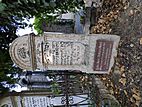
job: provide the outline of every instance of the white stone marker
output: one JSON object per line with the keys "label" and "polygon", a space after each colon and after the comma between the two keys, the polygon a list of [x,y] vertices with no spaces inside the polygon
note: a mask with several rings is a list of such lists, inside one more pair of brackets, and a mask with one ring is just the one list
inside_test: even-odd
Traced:
{"label": "white stone marker", "polygon": [[13,41],[13,42],[10,48],[10,55],[14,63],[18,66],[23,69],[30,70],[40,69],[41,70],[72,70],[72,71],[76,70],[88,73],[92,73],[99,74],[109,73],[110,70],[114,63],[114,58],[117,54],[117,51],[116,51],[120,38],[119,36],[113,35],[92,34],[86,36],[81,34],[82,35],[74,34],[48,34],[44,33],[44,35],[40,37],[39,36],[35,36],[27,35],[20,37]]}

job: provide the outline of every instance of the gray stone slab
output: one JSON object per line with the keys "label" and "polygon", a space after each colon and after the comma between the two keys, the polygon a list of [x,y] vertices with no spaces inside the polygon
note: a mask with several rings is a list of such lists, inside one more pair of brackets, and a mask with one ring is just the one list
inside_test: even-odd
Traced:
{"label": "gray stone slab", "polygon": [[69,70],[73,71],[76,70],[81,71],[87,73],[104,74],[109,73],[114,63],[114,58],[117,54],[117,48],[120,38],[119,36],[113,35],[92,34],[86,35],[80,34],[50,34],[44,33],[44,35],[40,37],[28,35],[17,38],[12,44],[10,48],[10,55],[12,59],[16,65],[23,69],[29,70],[33,70],[37,69],[42,70]]}

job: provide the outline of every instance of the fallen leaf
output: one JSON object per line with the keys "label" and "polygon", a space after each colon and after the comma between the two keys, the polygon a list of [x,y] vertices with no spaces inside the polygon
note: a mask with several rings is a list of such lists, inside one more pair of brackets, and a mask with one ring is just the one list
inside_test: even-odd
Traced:
{"label": "fallen leaf", "polygon": [[140,38],[140,45],[142,45],[142,38]]}
{"label": "fallen leaf", "polygon": [[133,97],[138,101],[142,100],[141,99],[141,97],[135,94],[133,94]]}
{"label": "fallen leaf", "polygon": [[132,16],[134,14],[134,10],[130,10],[129,15],[130,16]]}
{"label": "fallen leaf", "polygon": [[124,72],[125,70],[125,68],[124,70],[125,66],[123,66],[120,68],[120,72]]}
{"label": "fallen leaf", "polygon": [[124,86],[126,83],[126,78],[122,78],[118,80],[120,81],[119,82],[123,84]]}

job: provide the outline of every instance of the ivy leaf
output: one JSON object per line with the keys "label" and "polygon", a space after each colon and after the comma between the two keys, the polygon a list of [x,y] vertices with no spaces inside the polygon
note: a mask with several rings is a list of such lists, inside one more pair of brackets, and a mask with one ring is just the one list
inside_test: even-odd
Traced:
{"label": "ivy leaf", "polygon": [[32,3],[36,3],[36,0],[28,0]]}
{"label": "ivy leaf", "polygon": [[40,5],[40,0],[35,0],[38,5]]}
{"label": "ivy leaf", "polygon": [[49,3],[48,3],[44,0],[41,1],[43,2],[45,7],[49,6]]}
{"label": "ivy leaf", "polygon": [[7,7],[5,3],[1,3],[0,1],[0,13],[4,11],[6,8]]}
{"label": "ivy leaf", "polygon": [[56,8],[56,3],[52,1],[50,2],[50,6],[54,8],[55,6]]}
{"label": "ivy leaf", "polygon": [[19,2],[17,3],[21,4],[23,3],[19,0],[17,1]]}
{"label": "ivy leaf", "polygon": [[20,0],[25,3],[23,4],[27,4],[28,2],[28,0]]}

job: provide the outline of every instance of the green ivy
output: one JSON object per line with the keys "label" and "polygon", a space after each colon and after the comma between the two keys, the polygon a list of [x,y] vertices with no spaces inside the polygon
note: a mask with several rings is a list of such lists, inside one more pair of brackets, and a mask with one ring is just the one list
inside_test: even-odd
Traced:
{"label": "green ivy", "polygon": [[6,8],[6,4],[5,3],[1,3],[0,1],[0,13],[4,11]]}
{"label": "green ivy", "polygon": [[39,33],[37,34],[43,34],[44,30],[44,28],[48,25],[49,21],[50,23],[54,21],[55,21],[55,20],[58,15],[54,16],[49,15],[45,15],[41,14],[42,15],[35,16],[34,24],[32,25],[34,25],[34,29]]}
{"label": "green ivy", "polygon": [[62,92],[61,91],[59,88],[59,84],[58,83],[54,81],[53,83],[52,81],[52,87],[51,85],[52,92],[54,95],[58,95]]}

